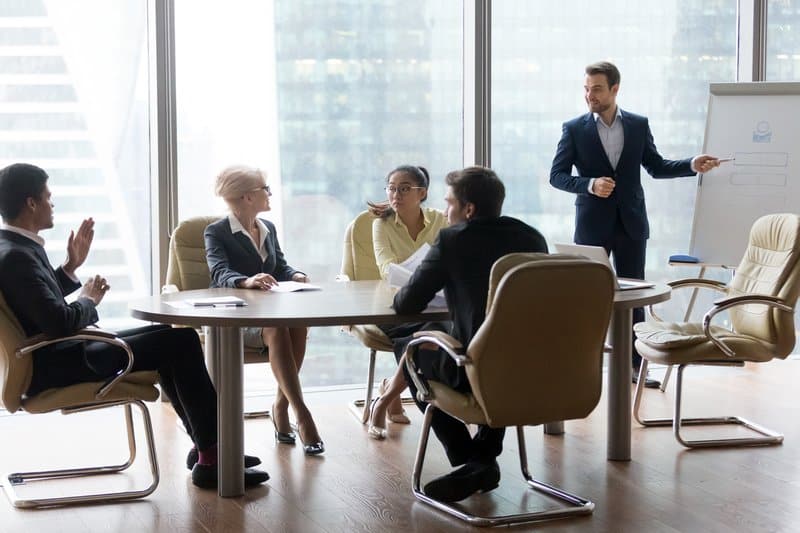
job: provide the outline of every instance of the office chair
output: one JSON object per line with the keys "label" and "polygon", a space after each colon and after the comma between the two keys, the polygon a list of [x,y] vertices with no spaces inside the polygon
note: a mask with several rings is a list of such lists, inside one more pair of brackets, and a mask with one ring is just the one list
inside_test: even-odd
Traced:
{"label": "office chair", "polygon": [[[784,359],[791,353],[795,345],[794,309],[800,290],[800,216],[793,214],[775,214],[762,217],[752,225],[747,248],[730,284],[706,279],[687,279],[670,282],[673,289],[696,287],[712,289],[723,295],[704,316],[702,323],[672,323],[663,321],[651,311],[652,320],[635,325],[636,347],[643,359],[634,400],[633,417],[645,427],[672,425],[675,437],[680,444],[689,448],[727,446],[778,445],[784,440],[782,435],[737,416],[682,418],[681,405],[684,369],[691,365],[744,366],[745,362],[767,362],[775,358]],[[673,418],[644,418],[639,414],[642,397],[642,385],[648,362],[678,365]],[[688,440],[680,434],[683,425],[713,425],[734,424],[746,427],[761,435],[757,437],[738,437]],[[712,324],[713,317],[727,309],[730,314],[731,329]]]}
{"label": "office chair", "polygon": [[[129,458],[121,464],[113,465],[8,473],[3,476],[3,486],[12,504],[20,509],[94,502],[105,502],[143,498],[152,493],[159,484],[159,472],[149,411],[143,401],[155,401],[160,393],[154,385],[158,379],[157,371],[130,372],[133,361],[133,355],[127,343],[110,332],[91,328],[81,330],[70,336],[59,338],[48,338],[43,335],[27,338],[16,318],[0,294],[0,388],[0,398],[5,409],[10,413],[22,410],[32,414],[45,413],[60,410],[64,415],[120,406],[124,407],[128,440]],[[82,383],[60,388],[52,388],[30,397],[24,395],[31,382],[34,351],[51,344],[70,340],[91,340],[115,345],[125,350],[128,356],[128,366],[122,373],[105,382]],[[136,445],[131,406],[135,406],[141,411],[150,465],[150,483],[144,489],[31,498],[18,495],[17,487],[32,481],[37,481],[119,473],[133,465],[136,458]]]}
{"label": "office chair", "polygon": [[[498,525],[545,520],[592,513],[595,505],[591,501],[533,478],[528,470],[523,426],[587,417],[596,406],[601,395],[603,345],[612,310],[615,289],[613,273],[605,266],[576,255],[509,254],[499,259],[492,268],[485,320],[468,347],[442,332],[418,332],[406,350],[406,366],[417,388],[419,401],[427,402],[412,478],[412,490],[417,499],[475,526]],[[467,424],[481,424],[496,428],[516,425],[522,475],[530,488],[568,504],[559,508],[502,516],[477,516],[459,506],[434,500],[420,490],[420,480],[433,414],[438,408]],[[435,343],[465,369],[472,393],[458,392],[436,381],[426,379],[416,371],[419,346],[424,343]]]}
{"label": "office chair", "polygon": [[[341,273],[338,279],[343,280],[380,280],[381,278],[375,259],[372,237],[372,222],[376,217],[368,211],[363,211],[347,226],[345,233]],[[364,425],[369,419],[369,409],[372,399],[376,357],[378,351],[394,353],[392,341],[376,325],[354,325],[341,328],[360,341],[363,345],[369,349],[369,362],[365,398],[361,400],[354,400],[348,405],[351,411]]]}

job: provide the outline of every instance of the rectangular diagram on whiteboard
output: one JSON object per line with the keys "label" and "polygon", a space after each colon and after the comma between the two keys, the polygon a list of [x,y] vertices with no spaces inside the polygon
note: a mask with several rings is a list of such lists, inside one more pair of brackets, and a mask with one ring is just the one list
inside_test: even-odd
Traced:
{"label": "rectangular diagram on whiteboard", "polygon": [[766,213],[800,212],[800,134],[800,83],[721,83],[711,85],[703,153],[730,159],[698,180],[690,253],[704,263],[737,266],[746,247],[750,228],[755,220]]}

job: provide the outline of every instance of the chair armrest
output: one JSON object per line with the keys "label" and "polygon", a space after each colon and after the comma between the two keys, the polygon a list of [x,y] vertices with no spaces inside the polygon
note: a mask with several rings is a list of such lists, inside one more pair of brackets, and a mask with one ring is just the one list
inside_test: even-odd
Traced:
{"label": "chair armrest", "polygon": [[[668,282],[667,285],[674,290],[682,288],[705,288],[715,290],[719,292],[726,292],[728,288],[727,284],[719,281],[702,278],[687,278]],[[647,312],[650,318],[654,319],[656,321],[663,322],[663,319],[654,312],[652,304],[647,307]]]}
{"label": "chair armrest", "polygon": [[426,380],[417,370],[416,358],[418,354],[420,346],[426,343],[432,343],[438,346],[454,359],[458,366],[463,366],[470,363],[470,358],[465,355],[465,350],[463,346],[458,340],[447,334],[439,331],[421,331],[414,333],[413,338],[407,345],[405,353],[405,364],[409,375],[414,383],[417,390],[417,400],[424,402],[429,402],[432,398],[429,387]]}
{"label": "chair armrest", "polygon": [[71,335],[63,337],[53,338],[48,337],[42,334],[29,338],[25,343],[16,350],[16,357],[21,358],[34,351],[49,345],[62,342],[74,340],[81,340],[103,342],[119,347],[126,352],[128,360],[125,368],[105,381],[96,394],[96,398],[100,399],[106,396],[111,389],[131,371],[134,360],[132,351],[128,343],[118,337],[115,333],[96,328],[84,328]]}
{"label": "chair armrest", "polygon": [[666,283],[673,289],[688,287],[707,288],[718,290],[721,292],[727,290],[727,284],[723,282],[704,278],[687,278],[668,282]]}
{"label": "chair armrest", "polygon": [[719,313],[736,306],[751,304],[761,304],[776,308],[788,312],[794,312],[793,307],[789,306],[781,299],[773,296],[753,294],[754,295],[742,295],[721,299],[714,302],[714,307],[705,314],[703,318],[703,329],[706,336],[713,344],[729,357],[735,357],[735,351],[728,347],[724,342],[713,335],[710,330],[711,322],[714,316]]}

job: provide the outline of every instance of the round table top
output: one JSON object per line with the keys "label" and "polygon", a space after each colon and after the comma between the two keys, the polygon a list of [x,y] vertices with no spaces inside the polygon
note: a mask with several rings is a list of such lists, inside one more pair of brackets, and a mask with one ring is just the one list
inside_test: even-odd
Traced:
{"label": "round table top", "polygon": [[614,306],[614,310],[621,310],[641,307],[670,300],[671,294],[671,289],[668,285],[661,283],[657,283],[652,287],[640,289],[622,290],[615,291]]}
{"label": "round table top", "polygon": [[[332,326],[362,324],[385,324],[424,321],[449,320],[448,309],[441,308],[429,309],[415,315],[399,315],[390,307],[395,291],[382,281],[351,281],[345,282],[313,283],[321,289],[282,293],[242,289],[224,288],[184,291],[134,300],[129,305],[133,318],[156,322],[192,326],[257,327]],[[226,296],[236,296],[246,301],[247,305],[242,307],[174,307],[166,302],[184,302],[188,299],[196,299]]]}

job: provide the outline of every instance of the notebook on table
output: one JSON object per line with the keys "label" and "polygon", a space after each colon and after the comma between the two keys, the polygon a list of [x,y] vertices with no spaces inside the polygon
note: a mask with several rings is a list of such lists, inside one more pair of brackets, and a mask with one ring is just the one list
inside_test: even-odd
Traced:
{"label": "notebook on table", "polygon": [[[586,245],[559,243],[554,243],[554,247],[558,253],[584,256],[591,260],[604,264],[613,272],[615,272],[608,255],[603,247]],[[654,287],[655,284],[650,282],[626,278],[619,278],[615,276],[617,286],[617,290],[629,290],[649,288]]]}

